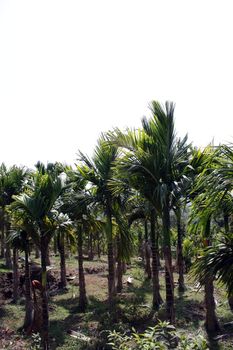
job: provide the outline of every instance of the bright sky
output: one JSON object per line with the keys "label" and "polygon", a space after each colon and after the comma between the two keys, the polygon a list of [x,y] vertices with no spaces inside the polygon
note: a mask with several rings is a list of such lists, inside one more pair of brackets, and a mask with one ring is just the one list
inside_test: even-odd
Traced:
{"label": "bright sky", "polygon": [[99,133],[113,127],[139,126],[142,115],[149,115],[148,104],[152,99],[161,101],[170,100],[176,102],[176,126],[178,134],[182,136],[188,131],[190,141],[199,146],[203,146],[215,139],[215,143],[233,140],[233,115],[232,100],[233,94],[232,1],[195,0],[151,0],[86,0],[80,1],[36,0],[0,0],[0,111],[1,121],[0,150],[0,162],[34,165],[37,160],[45,161],[65,161],[70,164],[75,160],[78,149],[91,154]]}

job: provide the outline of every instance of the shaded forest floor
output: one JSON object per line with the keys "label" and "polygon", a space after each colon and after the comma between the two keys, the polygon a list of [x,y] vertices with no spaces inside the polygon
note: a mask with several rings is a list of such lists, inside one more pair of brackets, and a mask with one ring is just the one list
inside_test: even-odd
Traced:
{"label": "shaded forest floor", "polygon": [[[51,349],[63,350],[68,349],[74,350],[95,349],[106,349],[107,330],[116,330],[125,331],[134,327],[142,332],[147,326],[153,326],[158,318],[164,320],[164,311],[163,307],[156,313],[151,312],[152,294],[152,282],[145,279],[142,264],[138,259],[133,259],[124,276],[124,287],[122,293],[117,296],[117,314],[114,323],[109,314],[107,299],[107,262],[105,257],[98,260],[84,262],[86,285],[89,303],[86,313],[80,313],[77,307],[78,287],[77,259],[73,258],[67,260],[67,273],[71,278],[67,290],[58,290],[57,285],[59,277],[59,261],[58,256],[51,259],[52,265],[51,274],[53,278],[50,287],[49,307],[50,313],[50,331]],[[4,267],[3,261],[0,260],[0,349],[22,350],[27,349],[38,349],[38,337],[25,338],[18,330],[22,324],[24,316],[24,299],[22,296],[17,305],[13,304],[10,295],[11,283],[6,280],[8,271]],[[203,300],[203,290],[194,285],[190,278],[186,277],[186,291],[182,295],[178,294],[177,287],[175,292],[176,312],[176,327],[179,333],[194,336],[201,334],[206,337],[204,330],[204,318],[205,314]],[[215,296],[218,315],[222,329],[221,333],[216,335],[209,342],[211,350],[233,349],[233,325],[225,323],[233,321],[233,316],[228,305],[224,290],[221,286],[217,286]],[[161,268],[161,294],[165,299],[164,273]],[[128,285],[126,281],[130,275],[133,279],[133,285]],[[178,276],[175,272],[174,277],[176,286]],[[213,340],[220,336],[220,341]],[[7,287],[8,295],[4,294]]]}

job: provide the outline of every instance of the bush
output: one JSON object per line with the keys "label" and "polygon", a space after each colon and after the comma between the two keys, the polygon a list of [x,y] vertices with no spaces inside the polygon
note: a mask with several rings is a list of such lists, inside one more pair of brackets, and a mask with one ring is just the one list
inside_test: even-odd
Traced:
{"label": "bush", "polygon": [[206,341],[202,336],[198,335],[194,341],[191,337],[183,336],[179,337],[174,326],[173,326],[167,322],[163,322],[159,321],[158,324],[153,327],[149,327],[145,332],[140,334],[133,329],[130,334],[122,333],[115,331],[109,331],[108,336],[108,343],[112,348],[112,350],[166,350],[170,349],[185,350],[205,350],[209,348]]}

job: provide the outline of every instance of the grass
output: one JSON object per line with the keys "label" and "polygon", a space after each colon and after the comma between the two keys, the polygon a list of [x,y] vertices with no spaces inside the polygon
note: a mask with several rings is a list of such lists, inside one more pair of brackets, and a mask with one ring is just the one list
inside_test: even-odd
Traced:
{"label": "grass", "polygon": [[[101,348],[101,344],[106,338],[106,332],[102,331],[109,329],[115,329],[124,330],[129,329],[133,326],[140,331],[155,323],[158,318],[163,319],[165,312],[163,305],[159,312],[154,312],[151,310],[152,298],[152,287],[151,282],[145,279],[142,264],[134,258],[124,277],[124,283],[129,275],[133,278],[133,284],[128,286],[126,282],[122,292],[117,299],[117,313],[114,321],[110,316],[108,311],[107,294],[107,264],[106,257],[100,261],[84,261],[84,269],[92,268],[99,269],[99,273],[85,274],[89,304],[85,313],[80,313],[77,308],[78,302],[78,288],[74,282],[70,283],[68,290],[51,297],[49,302],[50,312],[50,328],[51,348],[62,350],[69,349],[84,350]],[[197,333],[205,335],[204,328],[204,318],[205,314],[203,302],[203,290],[197,291],[192,280],[186,277],[186,291],[181,296],[175,288],[176,318],[176,326],[179,334],[188,333],[195,337]],[[8,327],[16,331],[21,326],[24,315],[24,308],[23,304],[16,305],[10,304],[0,306],[0,315],[3,327]],[[217,313],[222,324],[233,320],[233,316],[229,308],[224,290],[221,286],[216,286]],[[233,348],[232,337],[218,343],[214,342],[210,343],[212,350],[229,350]],[[77,339],[71,337],[69,333],[72,330],[77,331],[91,338],[88,344]],[[67,260],[67,270],[73,274],[77,275],[77,259],[72,258]],[[165,293],[164,276],[161,272],[161,295],[165,301]],[[59,257],[53,257],[52,262],[55,266],[55,270],[59,265]],[[178,275],[174,274],[175,284],[178,279]],[[224,332],[232,333],[231,329]]]}

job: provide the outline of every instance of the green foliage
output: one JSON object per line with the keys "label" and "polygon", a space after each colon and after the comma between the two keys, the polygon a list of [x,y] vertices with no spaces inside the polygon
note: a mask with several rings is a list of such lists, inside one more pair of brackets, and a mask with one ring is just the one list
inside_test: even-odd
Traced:
{"label": "green foliage", "polygon": [[192,337],[192,339],[186,336],[182,335],[180,338],[180,340],[178,348],[180,350],[205,350],[209,348],[207,344],[207,342],[203,336],[199,335],[194,339]]}
{"label": "green foliage", "polygon": [[40,350],[41,348],[41,338],[39,333],[33,333],[31,336],[32,341],[31,350]]}
{"label": "green foliage", "polygon": [[209,348],[206,341],[200,334],[194,339],[183,335],[179,337],[176,330],[174,326],[166,322],[159,321],[159,322],[156,326],[147,328],[145,332],[140,334],[133,329],[133,332],[130,334],[122,333],[115,331],[109,332],[108,338],[109,342],[108,345],[112,346],[112,350],[166,350],[174,348],[181,350],[205,350]]}
{"label": "green foliage", "polygon": [[207,278],[216,278],[224,284],[227,288],[228,293],[230,296],[233,292],[233,235],[229,233],[230,234],[225,234],[221,241],[216,243],[216,245],[208,247],[204,249],[202,254],[195,263],[192,268],[192,273],[198,280],[202,285]]}
{"label": "green foliage", "polygon": [[186,268],[189,269],[191,265],[192,258],[194,257],[197,248],[193,243],[193,242],[190,238],[186,237],[183,241],[183,255],[185,262]]}

